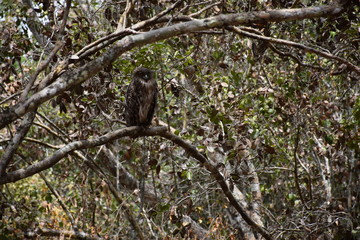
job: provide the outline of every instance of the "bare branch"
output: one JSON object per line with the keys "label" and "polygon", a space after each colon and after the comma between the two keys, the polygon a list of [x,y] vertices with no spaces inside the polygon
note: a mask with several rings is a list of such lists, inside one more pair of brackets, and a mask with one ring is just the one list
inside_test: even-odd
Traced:
{"label": "bare branch", "polygon": [[64,32],[66,25],[69,14],[70,13],[71,3],[72,0],[66,0],[66,6],[64,12],[64,16],[61,24],[58,30],[59,34],[59,35],[63,35],[64,33]]}
{"label": "bare branch", "polygon": [[193,13],[188,16],[192,17],[196,17],[198,16],[205,11],[209,9],[214,7],[215,6],[219,5],[223,2],[221,1],[217,2],[216,2],[205,7],[197,12]]}
{"label": "bare branch", "polygon": [[124,12],[121,16],[118,22],[118,25],[116,31],[121,31],[127,27],[128,23],[128,16],[133,9],[134,7],[134,0],[127,0],[126,7]]}
{"label": "bare branch", "polygon": [[171,141],[180,146],[184,149],[194,158],[202,164],[215,178],[217,182],[233,207],[237,210],[242,217],[254,230],[258,232],[266,239],[273,239],[270,235],[263,227],[259,225],[251,218],[243,207],[239,203],[234,196],[227,183],[223,175],[219,172],[218,168],[211,163],[204,155],[197,151],[197,149],[188,142],[185,141],[179,137],[171,133],[167,132],[160,132],[159,135]]}
{"label": "bare branch", "polygon": [[[76,150],[78,150],[98,146],[102,145],[110,141],[126,136],[138,136],[142,129],[141,127],[129,127],[127,128],[123,128],[109,133],[93,139],[87,140],[83,140],[72,142],[66,145],[60,149],[56,151],[50,156],[41,161],[30,166],[24,169],[20,169],[6,174],[0,178],[0,184],[18,181],[19,180],[33,175],[49,168],[53,166],[70,153]],[[162,131],[166,131],[166,127],[160,127],[156,128],[151,128],[145,132],[149,135],[158,135]]]}
{"label": "bare branch", "polygon": [[294,47],[302,50],[306,52],[309,52],[314,53],[325,58],[326,58],[338,61],[338,62],[346,64],[346,66],[350,69],[354,71],[360,76],[360,67],[357,66],[353,64],[345,59],[317,49],[298,43],[286,40],[273,38],[259,35],[247,32],[240,29],[236,27],[231,26],[227,28],[242,35],[261,40],[265,40],[271,42],[281,44],[285,44],[285,45]]}
{"label": "bare branch", "polygon": [[154,24],[158,22],[158,20],[171,11],[180,5],[180,3],[184,1],[182,0],[178,0],[172,5],[170,7],[151,18],[138,23],[137,23],[129,28],[123,29],[119,29],[111,34],[97,40],[91,43],[83,48],[78,52],[75,55],[80,57],[81,58],[88,56],[97,51],[104,48],[114,42],[132,33],[135,34],[139,30],[152,24]]}
{"label": "bare branch", "polygon": [[72,239],[76,239],[93,240],[99,240],[104,239],[104,238],[93,236],[84,232],[80,232],[61,230],[45,228],[37,228],[34,230],[28,230],[24,235],[28,238],[32,238],[40,236],[49,237],[64,237]]}
{"label": "bare branch", "polygon": [[1,157],[0,160],[0,176],[4,175],[7,167],[17,149],[29,130],[35,117],[35,112],[29,112],[22,122],[21,125],[15,135],[8,143],[4,153]]}
{"label": "bare branch", "polygon": [[24,100],[33,86],[34,83],[38,75],[48,66],[50,62],[59,50],[64,46],[64,42],[60,41],[58,41],[55,45],[54,49],[52,50],[47,59],[41,62],[36,71],[31,77],[30,80],[26,86],[20,97],[19,102],[25,101]]}
{"label": "bare branch", "polygon": [[[150,43],[166,39],[183,34],[215,28],[220,28],[229,26],[253,23],[275,22],[296,20],[300,20],[306,18],[312,18],[324,16],[331,16],[339,13],[344,9],[336,5],[323,5],[325,6],[299,9],[273,10],[245,13],[220,15],[200,20],[195,20],[187,22],[175,24],[170,26],[131,36],[127,36],[118,42],[100,57],[75,70],[62,74],[57,81],[40,91],[34,94],[21,104],[18,104],[0,114],[0,129],[30,111],[34,109],[44,102],[61,93],[67,89],[85,81],[96,74],[105,66],[107,66],[117,59],[123,53],[135,47],[139,47]],[[328,55],[320,51],[316,51],[321,55]],[[337,59],[343,61],[343,59],[333,56]]]}
{"label": "bare branch", "polygon": [[297,126],[297,130],[295,140],[293,152],[294,162],[294,173],[295,185],[300,198],[302,202],[306,209],[309,209],[307,205],[304,197],[302,193],[299,181],[299,174],[297,154],[300,138],[300,126]]}
{"label": "bare branch", "polygon": [[240,214],[243,218],[251,227],[262,235],[266,239],[271,239],[271,237],[267,231],[253,220],[242,206],[238,202],[231,191],[224,177],[214,165],[192,145],[179,137],[167,131],[166,127],[155,127],[147,129],[144,129],[140,127],[127,127],[111,132],[99,137],[89,140],[83,140],[70,143],[58,150],[52,155],[43,160],[24,169],[17,170],[6,174],[0,178],[0,184],[18,181],[19,180],[33,175],[53,166],[68,154],[76,150],[98,146],[118,138],[126,136],[130,136],[134,137],[139,136],[153,136],[157,135],[165,138],[173,142],[186,150],[189,154],[203,165],[213,175],[231,204]]}

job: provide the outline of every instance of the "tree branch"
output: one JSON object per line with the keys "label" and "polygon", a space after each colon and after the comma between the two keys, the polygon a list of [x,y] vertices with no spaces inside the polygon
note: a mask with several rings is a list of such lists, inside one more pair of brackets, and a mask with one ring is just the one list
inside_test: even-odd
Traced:
{"label": "tree branch", "polygon": [[[12,172],[6,174],[0,177],[0,184],[3,184],[17,181],[24,178],[31,176],[42,171],[52,167],[67,155],[73,151],[102,145],[110,141],[126,136],[138,136],[142,129],[141,127],[127,127],[114,131],[93,139],[76,141],[70,143],[66,145],[60,149],[56,151],[50,156],[41,161],[34,164],[23,169],[16,170]],[[166,127],[158,127],[146,130],[147,135],[151,136],[158,135],[162,131],[166,131]]]}
{"label": "tree branch", "polygon": [[33,74],[32,75],[24,90],[20,96],[19,101],[20,102],[22,102],[29,93],[29,92],[33,86],[36,79],[39,74],[48,66],[50,62],[54,57],[59,50],[63,47],[65,43],[61,41],[58,41],[55,45],[53,50],[50,53],[47,59],[43,60],[37,68],[36,72]]}
{"label": "tree branch", "polygon": [[104,181],[105,181],[110,191],[119,205],[122,210],[123,210],[126,217],[132,227],[137,234],[138,239],[142,240],[145,239],[144,234],[144,230],[140,228],[139,224],[138,223],[135,219],[131,206],[127,201],[126,199],[123,199],[121,195],[114,185],[109,179],[108,177],[98,165],[91,159],[89,159],[83,155],[78,151],[74,151],[74,154],[84,161],[87,166],[92,170]]}
{"label": "tree branch", "polygon": [[44,35],[39,31],[41,25],[41,28],[44,28],[43,24],[41,22],[38,18],[30,0],[22,0],[23,6],[24,6],[29,9],[28,10],[27,13],[28,13],[26,18],[27,24],[30,30],[34,36],[36,40],[41,46],[45,46],[46,44],[46,36]]}
{"label": "tree branch", "polygon": [[155,127],[147,129],[136,127],[130,127],[119,129],[96,138],[88,140],[82,140],[73,142],[66,145],[62,148],[54,152],[54,154],[37,163],[34,164],[24,169],[20,169],[6,174],[0,178],[0,184],[18,181],[19,180],[33,175],[53,166],[68,154],[76,150],[88,148],[102,145],[110,141],[126,136],[136,137],[139,136],[160,136],[169,140],[180,146],[190,154],[194,158],[202,164],[213,175],[231,204],[251,227],[262,235],[266,239],[272,239],[268,232],[251,218],[246,211],[238,202],[232,193],[223,175],[219,171],[215,165],[214,165],[192,145],[179,137],[167,131],[166,127]]}
{"label": "tree branch", "polygon": [[353,64],[345,59],[331,54],[311,47],[298,43],[286,40],[281,39],[277,39],[269,37],[263,36],[245,31],[242,30],[236,27],[231,26],[227,28],[232,31],[242,35],[260,40],[264,40],[270,42],[276,43],[278,44],[282,44],[300,49],[306,52],[309,52],[314,53],[322,57],[338,61],[338,62],[343,63],[350,69],[356,72],[360,77],[360,67],[357,66]]}
{"label": "tree branch", "polygon": [[0,160],[0,176],[2,176],[5,174],[6,170],[7,167],[16,151],[26,135],[32,125],[34,119],[36,114],[35,112],[31,112],[27,114],[26,118],[24,118],[15,135],[14,136],[8,143],[4,153],[1,157]]}
{"label": "tree branch", "polygon": [[124,38],[118,42],[100,57],[75,70],[62,74],[59,79],[45,88],[31,96],[27,100],[8,109],[0,114],[0,129],[28,112],[33,110],[41,104],[71,87],[83,82],[96,74],[105,66],[109,65],[125,52],[130,50],[135,47],[139,47],[147,44],[180,35],[214,28],[219,28],[244,24],[274,22],[299,20],[307,18],[313,18],[325,16],[332,16],[340,13],[344,9],[337,5],[325,5],[323,6],[299,9],[291,9],[273,10],[244,13],[220,15],[199,20],[194,20],[187,22],[180,23],[135,35],[131,35]]}
{"label": "tree branch", "polygon": [[49,237],[64,237],[72,239],[76,239],[93,240],[100,240],[105,239],[100,237],[90,235],[90,234],[84,232],[80,232],[61,230],[45,228],[37,228],[33,230],[28,230],[24,235],[28,238],[32,238],[40,236]]}
{"label": "tree branch", "polygon": [[223,175],[219,172],[218,168],[211,163],[204,155],[197,151],[197,149],[188,142],[185,141],[179,137],[171,133],[166,131],[167,132],[159,132],[159,136],[163,137],[171,141],[180,146],[184,149],[194,158],[202,164],[215,178],[217,182],[228,199],[230,203],[239,213],[246,222],[248,224],[256,231],[260,233],[265,239],[272,239],[269,233],[262,227],[255,222],[248,214],[245,209],[241,206],[232,193]]}
{"label": "tree branch", "polygon": [[104,48],[114,42],[132,33],[136,33],[136,31],[138,31],[152,24],[154,24],[158,22],[158,20],[180,5],[183,0],[178,0],[168,8],[151,18],[137,23],[129,28],[128,28],[121,30],[117,30],[114,32],[110,34],[91,43],[83,48],[78,52],[75,55],[80,57],[81,58],[88,56],[97,51]]}

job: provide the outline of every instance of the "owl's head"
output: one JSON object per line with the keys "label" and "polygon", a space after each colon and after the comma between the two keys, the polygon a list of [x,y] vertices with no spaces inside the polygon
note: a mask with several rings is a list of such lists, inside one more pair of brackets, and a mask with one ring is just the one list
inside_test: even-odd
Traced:
{"label": "owl's head", "polygon": [[145,81],[145,82],[149,82],[148,81],[153,79],[153,74],[155,73],[151,70],[144,67],[139,67],[134,70],[134,77],[139,78]]}

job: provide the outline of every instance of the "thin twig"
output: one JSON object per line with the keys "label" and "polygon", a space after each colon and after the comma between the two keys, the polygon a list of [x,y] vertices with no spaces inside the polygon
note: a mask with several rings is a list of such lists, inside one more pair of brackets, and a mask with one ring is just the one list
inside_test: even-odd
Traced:
{"label": "thin twig", "polygon": [[58,41],[53,49],[50,53],[47,59],[41,62],[35,73],[31,76],[30,80],[26,86],[24,90],[20,96],[19,101],[20,102],[24,101],[29,92],[32,88],[35,81],[37,77],[49,64],[58,51],[64,46],[64,43],[62,41]]}
{"label": "thin twig", "polygon": [[161,18],[174,9],[178,7],[183,0],[178,0],[168,8],[155,16],[151,18],[138,23],[128,28],[122,30],[118,30],[110,34],[91,43],[83,48],[74,55],[79,56],[77,57],[82,58],[88,56],[97,51],[126,36],[132,34],[136,34],[139,30],[152,24],[158,23],[157,22],[157,20]]}
{"label": "thin twig", "polygon": [[118,22],[118,26],[117,27],[116,32],[124,30],[127,26],[128,22],[128,17],[130,13],[133,9],[134,7],[134,0],[127,0],[126,7],[123,14],[121,16]]}
{"label": "thin twig", "polygon": [[303,196],[300,186],[299,182],[298,165],[297,153],[300,139],[300,126],[298,126],[295,139],[295,145],[293,150],[294,164],[294,171],[295,185],[299,195],[300,199],[302,203],[305,207],[307,209],[309,209]]}
{"label": "thin twig", "polygon": [[242,35],[260,40],[264,40],[270,42],[276,43],[278,44],[282,44],[300,49],[306,52],[309,52],[314,53],[325,58],[335,60],[339,62],[344,63],[347,67],[355,72],[360,75],[360,67],[357,66],[353,64],[345,59],[331,54],[311,47],[298,43],[287,40],[279,39],[263,36],[256,34],[244,31],[237,27],[232,26],[228,26],[227,29]]}
{"label": "thin twig", "polygon": [[[61,207],[64,211],[66,215],[67,215],[69,219],[73,229],[76,236],[80,236],[79,230],[76,223],[74,218],[71,214],[64,202],[63,202],[62,198],[58,192],[52,186],[45,176],[41,171],[39,174],[40,176],[43,180],[48,188],[56,198]],[[24,161],[30,165],[32,164],[27,160],[25,156],[21,155],[19,155],[23,160]]]}
{"label": "thin twig", "polygon": [[214,7],[215,6],[219,5],[223,2],[218,1],[220,2],[216,2],[207,6],[202,9],[201,9],[197,12],[193,13],[188,16],[192,17],[196,17],[198,16],[205,11],[209,9]]}

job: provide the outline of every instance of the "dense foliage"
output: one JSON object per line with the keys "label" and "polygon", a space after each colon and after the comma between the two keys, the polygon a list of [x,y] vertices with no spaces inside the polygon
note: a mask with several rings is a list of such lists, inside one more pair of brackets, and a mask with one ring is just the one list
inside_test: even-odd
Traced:
{"label": "dense foliage", "polygon": [[[0,239],[79,237],[89,239],[260,239],[264,237],[247,221],[243,219],[211,170],[197,160],[187,146],[193,146],[221,173],[232,194],[257,225],[266,230],[273,239],[360,239],[360,119],[359,52],[360,7],[355,1],[347,1],[340,14],[287,21],[266,21],[183,33],[127,50],[114,61],[81,83],[58,93],[0,130],[0,180],[1,184],[0,207]],[[101,58],[109,48],[127,35],[135,35],[183,22],[219,15],[277,9],[307,8],[331,3],[325,0],[273,1],[123,1],[113,0],[99,1],[3,0],[0,4],[0,108],[5,114],[60,78],[84,66],[91,61]],[[170,135],[186,140],[186,147],[160,134],[147,134],[152,136],[106,138],[109,134],[125,127],[123,116],[125,93],[134,69],[141,65],[155,70],[160,88],[158,106],[153,125],[166,126]],[[73,149],[39,172],[14,180],[9,180],[12,173],[49,159],[72,144],[82,140],[97,140],[104,134],[106,139],[100,144]],[[137,29],[126,30],[138,23],[156,16],[166,9],[171,9],[154,21]],[[117,31],[123,34],[110,38]]]}

